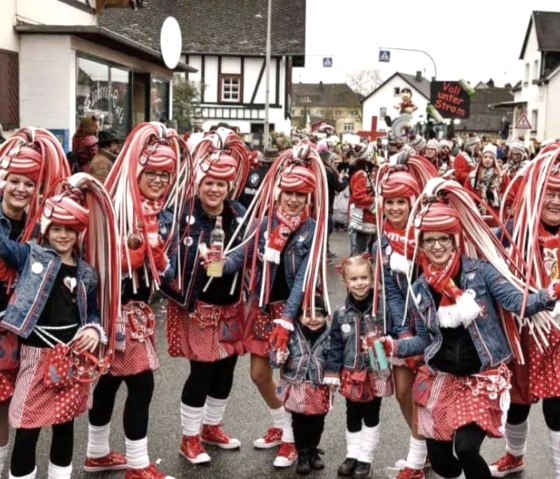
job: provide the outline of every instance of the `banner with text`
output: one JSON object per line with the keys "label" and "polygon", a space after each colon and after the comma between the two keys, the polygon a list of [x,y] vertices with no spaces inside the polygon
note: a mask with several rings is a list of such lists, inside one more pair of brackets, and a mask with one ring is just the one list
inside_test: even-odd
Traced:
{"label": "banner with text", "polygon": [[461,87],[460,82],[450,81],[431,81],[431,96],[430,100],[432,105],[436,108],[443,118],[460,119],[468,119],[470,115],[470,97],[467,91]]}

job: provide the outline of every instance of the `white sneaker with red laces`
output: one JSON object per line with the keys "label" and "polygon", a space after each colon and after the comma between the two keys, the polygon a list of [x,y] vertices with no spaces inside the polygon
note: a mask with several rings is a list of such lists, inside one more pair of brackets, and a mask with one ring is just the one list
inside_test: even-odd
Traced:
{"label": "white sneaker with red laces", "polygon": [[510,474],[524,470],[524,465],[523,456],[515,456],[511,454],[506,452],[506,454],[496,461],[490,466],[490,470],[492,477],[500,478],[505,477]]}
{"label": "white sneaker with red laces", "polygon": [[270,427],[266,432],[264,436],[255,440],[253,444],[255,448],[260,449],[267,449],[275,447],[281,444],[282,432],[283,432],[281,428]]}
{"label": "white sneaker with red laces", "polygon": [[281,468],[290,467],[296,462],[297,458],[297,451],[294,443],[282,442],[279,447],[275,458],[273,463],[274,467]]}

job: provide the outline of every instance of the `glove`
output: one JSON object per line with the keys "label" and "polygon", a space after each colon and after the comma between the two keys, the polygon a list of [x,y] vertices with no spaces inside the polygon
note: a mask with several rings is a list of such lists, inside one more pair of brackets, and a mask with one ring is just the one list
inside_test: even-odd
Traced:
{"label": "glove", "polygon": [[380,339],[378,337],[375,333],[371,332],[365,335],[362,339],[362,350],[363,352],[367,352],[368,348],[374,348],[374,342],[378,339]]}
{"label": "glove", "polygon": [[336,373],[326,373],[323,380],[323,384],[327,386],[332,390],[336,390],[340,385],[340,378],[338,374]]}
{"label": "glove", "polygon": [[389,358],[394,356],[396,352],[396,343],[391,336],[385,336],[381,338],[380,339],[384,349],[385,355]]}
{"label": "glove", "polygon": [[157,269],[159,273],[165,272],[169,266],[169,260],[163,248],[163,243],[159,246],[151,249],[152,255]]}
{"label": "glove", "polygon": [[279,364],[283,363],[287,360],[288,354],[288,350],[287,348],[291,331],[294,329],[290,322],[282,319],[278,319],[273,321],[275,325],[270,337],[269,341],[271,348],[277,351],[277,359]]}

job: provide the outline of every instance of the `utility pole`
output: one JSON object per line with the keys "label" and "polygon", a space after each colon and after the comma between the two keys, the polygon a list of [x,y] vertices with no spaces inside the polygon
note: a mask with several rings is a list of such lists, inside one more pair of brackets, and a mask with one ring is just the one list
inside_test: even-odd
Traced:
{"label": "utility pole", "polygon": [[404,48],[388,47],[382,47],[384,48],[380,48],[380,50],[395,50],[406,51],[417,52],[422,53],[429,57],[433,65],[434,69],[434,75],[433,80],[435,81],[437,78],[437,68],[434,60],[430,54],[423,50],[417,49]]}
{"label": "utility pole", "polygon": [[271,12],[272,0],[268,0],[267,20],[266,43],[265,75],[265,117],[263,141],[263,152],[270,147],[269,140],[270,133],[269,124],[269,111],[270,79],[271,46]]}

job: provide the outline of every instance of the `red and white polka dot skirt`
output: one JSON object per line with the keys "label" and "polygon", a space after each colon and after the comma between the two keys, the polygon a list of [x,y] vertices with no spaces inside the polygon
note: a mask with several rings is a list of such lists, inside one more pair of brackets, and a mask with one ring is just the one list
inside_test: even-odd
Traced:
{"label": "red and white polka dot skirt", "polygon": [[309,415],[326,414],[330,409],[330,392],[328,386],[316,386],[307,381],[297,384],[289,383],[285,381],[281,381],[278,388],[278,395],[285,409],[292,412]]}
{"label": "red and white polka dot skirt", "polygon": [[49,366],[49,354],[52,348],[38,348],[21,345],[21,365],[16,379],[14,395],[9,407],[9,417],[10,425],[14,428],[38,428],[65,423],[84,414],[87,410],[92,384],[73,381],[66,387],[49,387],[45,385],[44,380],[45,372]]}
{"label": "red and white polka dot skirt", "polygon": [[448,441],[453,439],[455,431],[463,426],[474,423],[481,427],[489,437],[503,437],[506,417],[510,402],[509,386],[510,382],[510,372],[504,364],[496,369],[488,370],[477,375],[459,377],[439,372],[431,372],[426,365],[421,367],[413,387],[413,398],[418,407],[418,429],[420,434],[430,439]]}
{"label": "red and white polka dot skirt", "polygon": [[232,305],[218,306],[197,302],[194,311],[190,313],[184,308],[169,300],[168,307],[166,328],[169,354],[173,357],[186,357],[187,359],[205,362],[212,362],[235,355],[240,355],[244,353],[243,342],[244,304],[240,302]]}
{"label": "red and white polka dot skirt", "polygon": [[353,371],[344,368],[341,373],[341,380],[340,393],[346,398],[354,402],[369,402],[378,397],[387,397],[392,395],[394,391],[394,386],[392,374],[385,376],[378,375],[369,370]]}
{"label": "red and white polka dot skirt", "polygon": [[258,305],[258,298],[254,295],[250,300],[247,315],[247,320],[245,324],[244,341],[243,341],[245,350],[251,354],[267,359],[269,359],[270,349],[269,341],[274,325],[272,320],[281,318],[285,306],[285,302],[277,302],[269,304],[270,314],[263,311]]}

